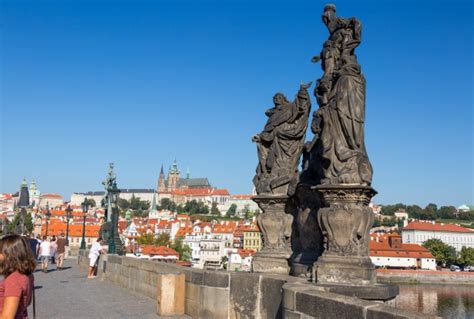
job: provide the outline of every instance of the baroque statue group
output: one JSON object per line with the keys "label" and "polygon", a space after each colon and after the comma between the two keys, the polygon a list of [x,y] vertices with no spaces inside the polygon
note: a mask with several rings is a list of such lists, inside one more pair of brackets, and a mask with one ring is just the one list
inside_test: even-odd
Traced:
{"label": "baroque statue group", "polygon": [[[262,232],[263,246],[253,260],[254,271],[310,276],[320,284],[345,284],[368,285],[375,284],[375,271],[368,252],[369,231],[373,221],[373,214],[368,205],[376,192],[371,186],[373,170],[364,144],[365,98],[366,84],[354,50],[361,44],[361,22],[356,18],[341,18],[336,15],[336,6],[329,4],[324,7],[322,19],[329,32],[329,37],[324,43],[320,53],[312,58],[313,63],[320,62],[323,74],[315,83],[314,96],[319,106],[313,113],[310,124],[311,97],[308,91],[312,84],[301,83],[294,101],[289,101],[281,92],[273,96],[274,106],[266,111],[267,121],[261,133],[254,135],[251,140],[257,144],[258,162],[254,183],[257,194],[254,199],[263,211],[257,221]],[[315,136],[311,141],[305,142],[306,132],[309,125]]]}

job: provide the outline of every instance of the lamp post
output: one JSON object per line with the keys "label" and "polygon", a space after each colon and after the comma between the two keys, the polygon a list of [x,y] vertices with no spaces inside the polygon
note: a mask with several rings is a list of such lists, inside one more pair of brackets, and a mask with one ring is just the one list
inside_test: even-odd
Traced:
{"label": "lamp post", "polygon": [[48,226],[51,215],[51,212],[49,208],[49,204],[47,201],[46,207],[46,211],[45,215],[46,219],[46,227],[45,236],[48,236]]}
{"label": "lamp post", "polygon": [[71,212],[73,211],[70,206],[69,204],[66,210],[66,221],[67,225],[66,230],[66,246],[69,246],[69,220],[71,217]]}
{"label": "lamp post", "polygon": [[85,234],[85,229],[86,215],[88,211],[89,205],[87,198],[87,196],[82,204],[83,216],[83,222],[82,235],[82,239],[80,247],[80,249],[86,249]]}

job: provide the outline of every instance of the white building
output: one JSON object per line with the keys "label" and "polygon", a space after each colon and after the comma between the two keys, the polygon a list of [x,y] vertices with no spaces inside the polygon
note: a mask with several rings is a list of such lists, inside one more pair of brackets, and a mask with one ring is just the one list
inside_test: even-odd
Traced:
{"label": "white building", "polygon": [[237,208],[236,210],[238,215],[243,215],[244,211],[246,210],[260,213],[261,211],[257,204],[252,199],[253,195],[233,195],[226,201],[224,205],[218,206],[221,212],[221,214],[225,214],[232,204],[236,204]]}
{"label": "white building", "polygon": [[470,229],[454,224],[435,223],[434,221],[415,221],[409,223],[402,231],[402,239],[404,243],[411,243],[421,245],[426,241],[430,239],[439,239],[444,242],[444,243],[454,247],[457,251],[461,250],[463,246],[467,247],[474,248],[474,231]]}

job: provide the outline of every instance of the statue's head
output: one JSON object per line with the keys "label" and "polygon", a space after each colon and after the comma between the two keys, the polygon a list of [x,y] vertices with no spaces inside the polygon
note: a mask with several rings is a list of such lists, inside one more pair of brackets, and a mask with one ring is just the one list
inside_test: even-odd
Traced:
{"label": "statue's head", "polygon": [[287,100],[283,93],[276,93],[273,98],[273,101],[275,105],[276,106],[285,104],[286,101],[287,103]]}
{"label": "statue's head", "polygon": [[323,22],[327,25],[336,15],[336,7],[335,5],[330,3],[325,5],[322,17]]}

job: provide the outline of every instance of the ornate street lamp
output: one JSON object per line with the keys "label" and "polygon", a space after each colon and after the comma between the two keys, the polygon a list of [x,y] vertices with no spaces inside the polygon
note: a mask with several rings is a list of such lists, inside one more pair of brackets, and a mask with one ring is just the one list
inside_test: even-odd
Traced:
{"label": "ornate street lamp", "polygon": [[66,246],[69,246],[69,220],[71,217],[72,216],[71,213],[73,211],[70,206],[69,204],[66,210],[65,209],[66,213],[66,221],[67,225],[66,230]]}
{"label": "ornate street lamp", "polygon": [[82,236],[82,240],[81,242],[80,249],[86,249],[85,234],[85,228],[86,216],[88,211],[89,205],[89,203],[86,197],[81,205],[82,205],[83,217],[83,221]]}
{"label": "ornate street lamp", "polygon": [[46,221],[46,228],[45,235],[48,236],[48,226],[51,215],[51,212],[49,208],[49,204],[47,201],[46,207],[46,211],[45,215]]}

